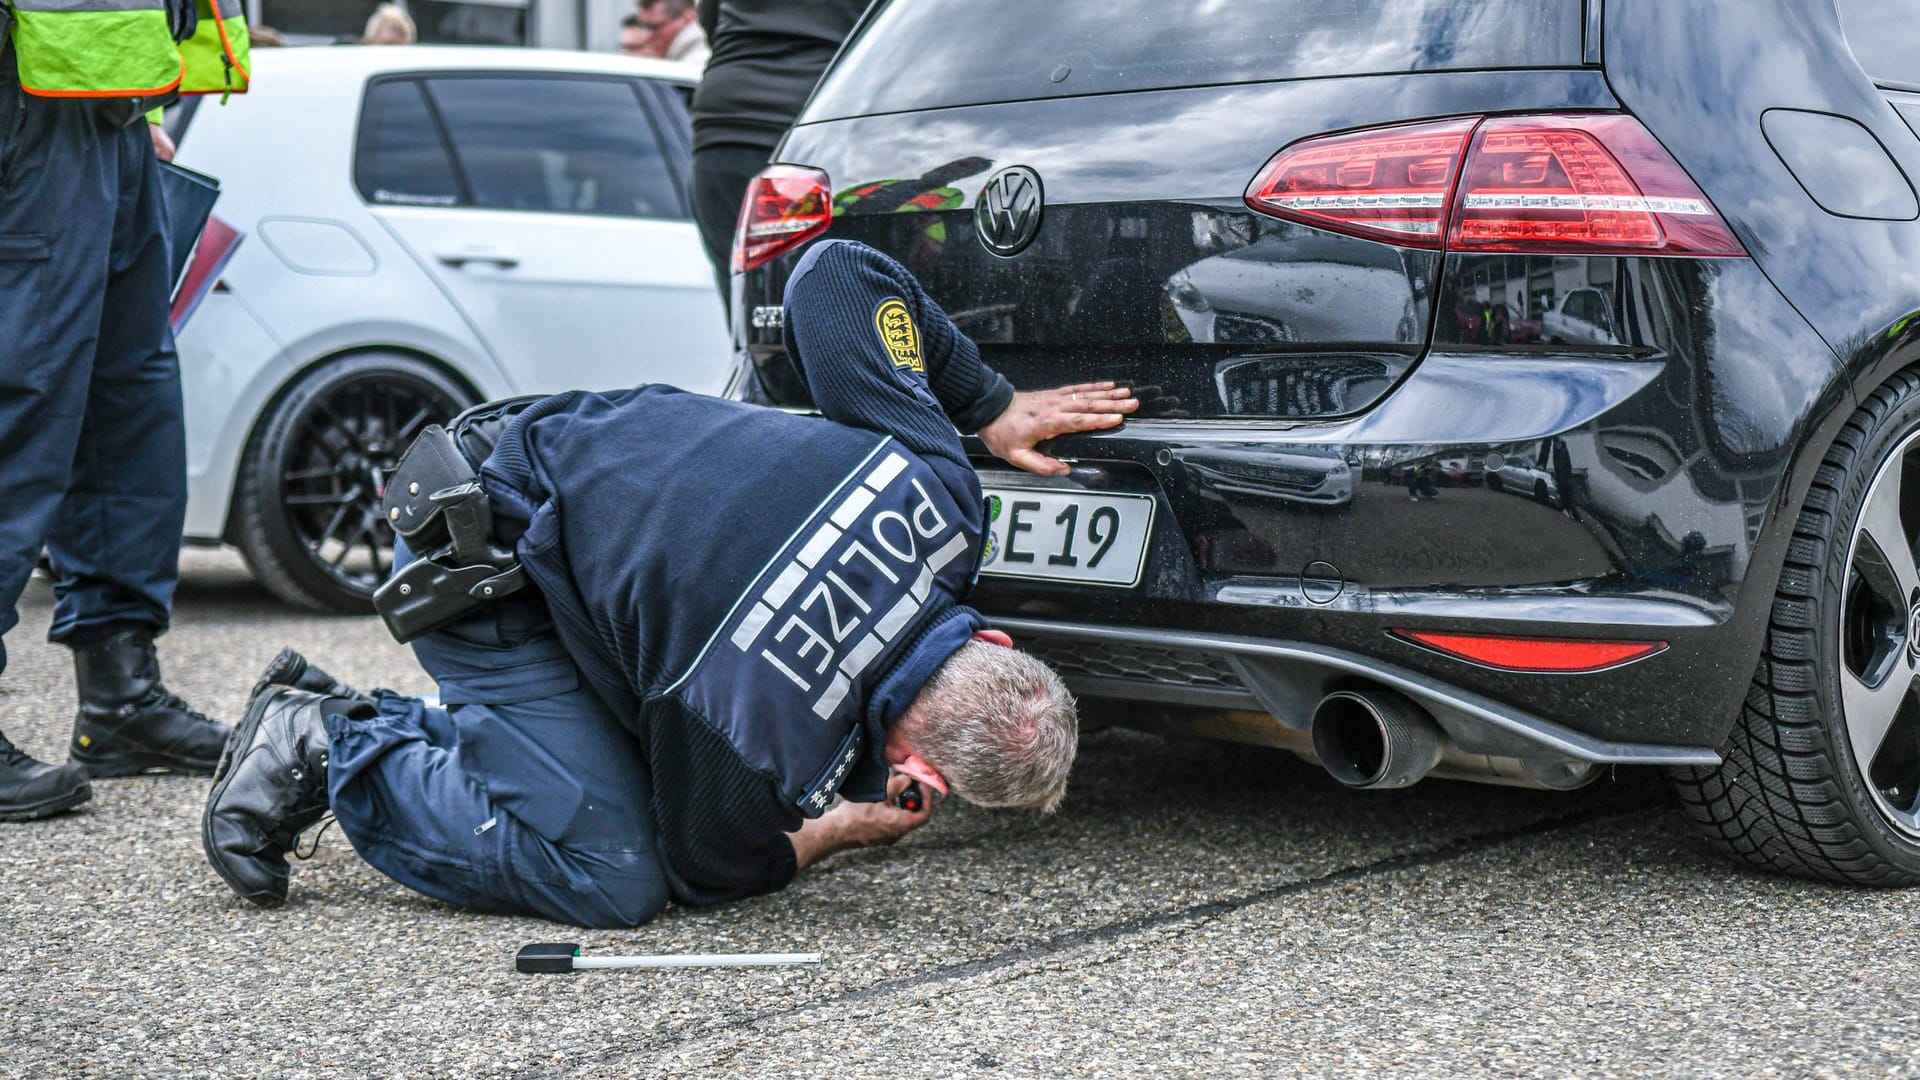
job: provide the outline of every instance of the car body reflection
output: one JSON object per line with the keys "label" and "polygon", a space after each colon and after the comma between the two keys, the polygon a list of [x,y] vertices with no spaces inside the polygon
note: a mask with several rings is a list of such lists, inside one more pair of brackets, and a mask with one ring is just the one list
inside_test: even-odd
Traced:
{"label": "car body reflection", "polygon": [[1344,507],[1353,501],[1353,469],[1338,456],[1259,449],[1227,449],[1207,448],[1175,451],[1175,459],[1186,467],[1186,473],[1201,497],[1231,505],[1246,499],[1318,507]]}

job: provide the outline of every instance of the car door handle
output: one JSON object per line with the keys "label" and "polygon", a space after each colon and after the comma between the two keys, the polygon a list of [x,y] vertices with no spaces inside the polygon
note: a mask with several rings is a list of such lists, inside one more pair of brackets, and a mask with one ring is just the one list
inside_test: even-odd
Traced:
{"label": "car door handle", "polygon": [[519,259],[515,256],[491,249],[481,249],[475,248],[436,253],[436,257],[439,262],[454,268],[463,268],[469,264],[485,264],[497,266],[503,269],[509,269],[519,266]]}

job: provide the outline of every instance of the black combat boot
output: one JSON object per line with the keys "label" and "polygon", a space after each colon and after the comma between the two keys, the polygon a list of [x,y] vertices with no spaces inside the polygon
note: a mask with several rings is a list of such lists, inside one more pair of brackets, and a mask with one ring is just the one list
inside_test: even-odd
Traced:
{"label": "black combat boot", "polygon": [[22,821],[51,815],[87,801],[91,796],[89,777],[84,769],[70,761],[57,766],[39,762],[17,748],[0,733],[0,821]]}
{"label": "black combat boot", "polygon": [[323,718],[325,709],[365,708],[352,701],[283,686],[270,685],[254,696],[222,755],[203,816],[203,847],[214,869],[238,895],[265,908],[279,906],[287,897],[289,871],[285,858],[300,832],[322,819],[328,808],[327,771],[328,737]]}
{"label": "black combat boot", "polygon": [[338,697],[371,702],[370,696],[336,679],[323,670],[312,664],[301,654],[290,647],[284,647],[266,667],[250,694],[249,701],[257,697],[270,686],[282,686],[314,692],[329,697]]}
{"label": "black combat boot", "polygon": [[211,775],[230,730],[200,714],[162,685],[154,645],[154,629],[144,625],[126,625],[72,646],[80,704],[69,757],[96,778],[129,776],[151,771]]}

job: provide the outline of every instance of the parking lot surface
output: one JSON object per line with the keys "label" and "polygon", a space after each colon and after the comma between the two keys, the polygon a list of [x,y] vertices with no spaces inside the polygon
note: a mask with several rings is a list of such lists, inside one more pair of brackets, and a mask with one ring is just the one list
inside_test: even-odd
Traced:
{"label": "parking lot surface", "polygon": [[[1108,729],[1088,732],[1067,803],[1051,818],[982,811],[944,800],[929,825],[896,847],[840,854],[774,896],[711,910],[674,909],[641,930],[608,933],[461,912],[405,891],[362,864],[336,830],[294,871],[290,905],[264,912],[236,900],[205,865],[197,833],[206,781],[171,776],[100,782],[82,811],[0,832],[0,1076],[951,1076],[1334,1075],[1919,1075],[1920,892],[1860,892],[1757,875],[1708,854],[1686,832],[1657,775],[1625,772],[1572,795],[1428,782],[1398,794],[1351,793],[1288,754]],[[431,685],[375,620],[311,617],[273,602],[229,553],[191,552],[163,657],[171,686],[224,721],[236,720],[256,671],[286,642],[351,682],[419,692]],[[46,582],[34,582],[0,682],[0,728],[42,759],[62,759],[73,707],[68,654],[41,641],[53,602]],[[511,958],[522,943],[576,940],[589,952],[824,951],[818,969],[516,975]]]}

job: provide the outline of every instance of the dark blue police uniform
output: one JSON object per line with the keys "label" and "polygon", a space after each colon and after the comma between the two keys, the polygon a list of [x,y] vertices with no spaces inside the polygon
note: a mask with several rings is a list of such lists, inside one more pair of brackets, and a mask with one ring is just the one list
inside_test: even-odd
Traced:
{"label": "dark blue police uniform", "polygon": [[466,907],[533,914],[594,927],[643,923],[670,899],[707,904],[780,889],[796,871],[788,834],[840,796],[866,802],[885,798],[884,734],[936,669],[984,624],[960,602],[976,576],[983,525],[981,492],[955,429],[974,430],[1004,410],[1013,393],[900,265],[861,244],[822,242],[803,258],[787,288],[788,343],[824,420],[652,386],[606,394],[575,392],[540,400],[515,415],[480,468],[501,542],[510,542],[536,587],[415,641],[420,662],[439,681],[443,708],[383,693],[376,714],[329,714],[329,799],[344,832],[367,861],[411,888]]}
{"label": "dark blue police uniform", "polygon": [[125,104],[29,97],[20,89],[10,46],[0,37],[0,636],[19,622],[15,605],[44,546],[59,571],[51,639],[65,642],[83,629],[127,622],[166,627],[176,580],[186,496],[184,433],[178,363],[168,323],[170,262],[156,159],[144,119],[118,125]]}

